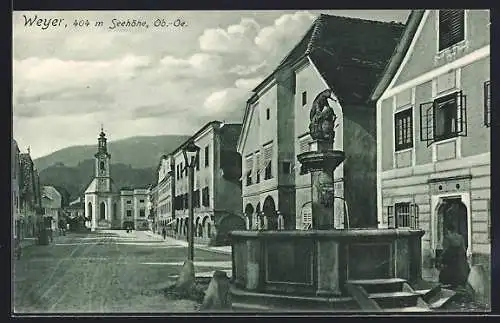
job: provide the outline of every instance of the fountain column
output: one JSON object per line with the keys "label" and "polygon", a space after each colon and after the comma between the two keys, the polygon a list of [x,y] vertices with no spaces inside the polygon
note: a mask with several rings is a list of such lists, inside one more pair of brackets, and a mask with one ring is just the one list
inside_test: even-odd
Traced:
{"label": "fountain column", "polygon": [[[313,102],[310,113],[310,121],[309,128],[312,141],[309,151],[298,155],[298,160],[301,164],[300,174],[311,173],[311,190],[312,230],[335,230],[334,193],[334,171],[345,159],[344,151],[334,150],[335,129],[337,117],[328,101],[338,101],[332,90],[328,89],[319,94]],[[313,274],[316,278],[317,283],[316,290],[316,295],[340,295],[342,290],[338,280],[341,275],[339,270],[340,262],[339,258],[340,244],[335,241],[318,241],[316,245],[316,260],[313,266]]]}
{"label": "fountain column", "polygon": [[344,161],[345,156],[343,151],[333,150],[333,140],[325,140],[317,139],[312,142],[310,146],[310,151],[296,156],[301,164],[301,174],[311,173],[311,177],[312,187],[311,191],[312,197],[312,230],[330,230],[335,229],[334,224],[334,170]]}

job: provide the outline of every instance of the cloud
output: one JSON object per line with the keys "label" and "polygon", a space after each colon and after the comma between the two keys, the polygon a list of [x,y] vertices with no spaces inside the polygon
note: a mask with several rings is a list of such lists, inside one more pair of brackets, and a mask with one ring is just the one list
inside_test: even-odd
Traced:
{"label": "cloud", "polygon": [[260,29],[259,24],[254,19],[242,18],[239,24],[231,25],[225,29],[220,28],[210,29],[206,29],[200,37],[199,40],[200,50],[227,53],[232,53],[245,51],[253,46],[253,39],[257,34]]}
{"label": "cloud", "polygon": [[214,92],[207,96],[203,104],[206,110],[210,114],[219,115],[222,113],[227,111],[242,110],[245,108],[245,101],[246,97],[249,93],[249,91],[245,89],[237,88],[227,88],[222,90]]}
{"label": "cloud", "polygon": [[48,92],[61,92],[67,90],[79,90],[95,86],[101,86],[108,83],[122,81],[132,77],[140,68],[148,66],[150,62],[147,57],[139,57],[131,55],[127,55],[119,59],[107,61],[78,61],[70,60],[66,61],[58,59],[42,59],[35,57],[22,60],[14,60],[13,65],[13,86],[14,102],[18,102],[23,100],[21,96],[29,100],[38,96],[42,96]]}
{"label": "cloud", "polygon": [[216,54],[196,53],[186,59],[173,57],[174,56],[166,56],[161,59],[160,62],[163,67],[167,68],[169,73],[189,75],[195,77],[202,77],[208,74],[219,73],[226,72],[221,68],[223,62],[222,58]]}
{"label": "cloud", "polygon": [[[14,34],[13,96],[14,100],[14,136],[33,146],[40,145],[39,154],[69,145],[93,143],[101,121],[114,139],[133,136],[173,133],[192,133],[209,120],[215,119],[240,122],[251,90],[270,72],[307,30],[314,16],[309,13],[265,13],[267,19],[253,13],[242,13],[238,19],[232,14],[182,12],[183,17],[193,26],[184,31],[114,32],[93,30],[87,31],[62,32],[26,30],[17,19]],[[71,20],[76,13],[53,13]],[[108,13],[96,13],[96,19],[105,20]],[[217,24],[220,28],[203,28]],[[166,12],[161,15],[180,15]]]}
{"label": "cloud", "polygon": [[255,77],[257,78],[241,79],[237,79],[235,82],[235,86],[238,88],[242,89],[251,90],[257,86],[264,78],[262,77]]}
{"label": "cloud", "polygon": [[253,65],[237,65],[230,69],[229,71],[230,73],[234,73],[240,76],[244,76],[256,73],[263,69],[265,66],[266,68],[267,62],[265,61],[261,62],[261,63]]}
{"label": "cloud", "polygon": [[[273,25],[262,28],[255,38],[255,44],[263,50],[268,52],[272,51],[277,47],[281,48],[290,46],[290,42],[296,42],[302,37],[310,26],[315,17],[316,16],[306,11],[301,11],[291,14],[285,14],[276,19]],[[278,44],[281,46],[276,46]]]}

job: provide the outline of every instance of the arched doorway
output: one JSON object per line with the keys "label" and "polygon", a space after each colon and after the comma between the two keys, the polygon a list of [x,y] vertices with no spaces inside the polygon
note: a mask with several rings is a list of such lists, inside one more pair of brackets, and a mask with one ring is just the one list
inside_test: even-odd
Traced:
{"label": "arched doorway", "polygon": [[275,205],[273,198],[269,195],[264,201],[263,207],[263,211],[264,215],[267,219],[268,225],[268,230],[277,230],[278,228],[278,224],[276,212]]}
{"label": "arched doorway", "polygon": [[89,221],[93,220],[92,219],[92,203],[90,202],[88,202],[88,208],[87,212]]}
{"label": "arched doorway", "polygon": [[198,237],[199,235],[199,229],[198,231],[199,225],[199,219],[200,221],[199,217],[197,218],[196,218],[194,226],[194,233],[195,237]]}
{"label": "arched doorway", "polygon": [[245,215],[247,223],[247,230],[251,230],[253,225],[252,224],[252,217],[254,212],[254,208],[253,207],[250,203],[246,205],[245,210]]}
{"label": "arched doorway", "polygon": [[468,249],[468,233],[469,229],[468,227],[467,208],[460,197],[451,197],[449,198],[443,198],[437,209],[436,230],[436,249],[438,254],[443,248],[443,240],[446,230],[450,225],[454,228],[456,232],[462,235],[465,244],[465,248]]}
{"label": "arched doorway", "polygon": [[210,238],[212,237],[211,229],[211,225],[210,222],[207,221],[207,237]]}
{"label": "arched doorway", "polygon": [[199,237],[203,237],[204,236],[203,233],[203,227],[200,222],[197,227],[197,229]]}
{"label": "arched doorway", "polygon": [[259,201],[255,209],[255,221],[256,229],[261,228],[263,228],[263,219],[261,216],[261,205]]}
{"label": "arched doorway", "polygon": [[100,204],[100,220],[104,220],[106,219],[106,215],[105,204],[106,203],[102,202]]}

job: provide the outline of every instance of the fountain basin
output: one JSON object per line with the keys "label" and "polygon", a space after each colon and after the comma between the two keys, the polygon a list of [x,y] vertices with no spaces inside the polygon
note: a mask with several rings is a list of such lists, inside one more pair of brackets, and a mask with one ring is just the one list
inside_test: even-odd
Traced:
{"label": "fountain basin", "polygon": [[425,231],[401,228],[398,229],[365,229],[289,231],[234,231],[230,233],[232,244],[232,274],[234,287],[242,290],[265,293],[275,293],[284,295],[347,296],[345,284],[348,280],[362,280],[399,278],[411,282],[421,281],[421,240]]}

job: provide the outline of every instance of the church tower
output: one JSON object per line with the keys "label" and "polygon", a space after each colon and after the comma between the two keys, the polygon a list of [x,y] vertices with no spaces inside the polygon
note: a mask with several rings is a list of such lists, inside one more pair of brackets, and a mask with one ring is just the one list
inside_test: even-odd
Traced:
{"label": "church tower", "polygon": [[98,182],[97,188],[97,192],[111,192],[110,165],[110,160],[111,156],[107,150],[107,138],[101,126],[101,131],[98,140],[98,149],[96,154],[94,155],[95,159],[95,177]]}
{"label": "church tower", "polygon": [[85,217],[90,220],[91,230],[102,229],[108,229],[119,226],[120,219],[118,217],[118,198],[117,193],[112,183],[110,171],[110,160],[111,156],[108,152],[107,147],[107,140],[106,135],[101,126],[101,131],[98,138],[98,144],[97,151],[94,155],[95,161],[94,178],[85,191]]}

